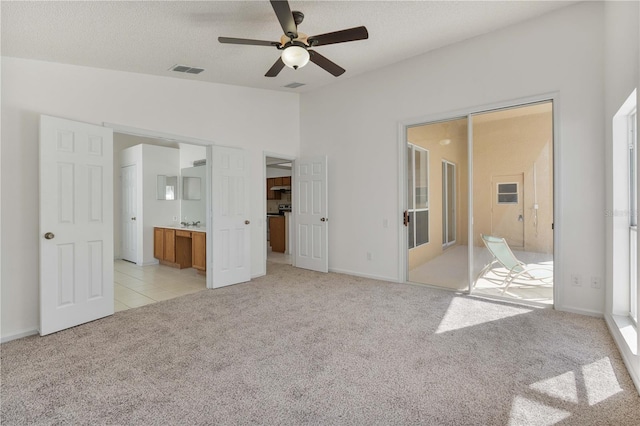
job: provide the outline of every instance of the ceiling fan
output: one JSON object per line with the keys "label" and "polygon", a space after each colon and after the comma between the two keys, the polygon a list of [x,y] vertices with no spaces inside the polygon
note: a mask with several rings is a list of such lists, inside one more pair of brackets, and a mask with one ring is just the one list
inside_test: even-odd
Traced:
{"label": "ceiling fan", "polygon": [[314,50],[308,48],[332,44],[368,39],[368,32],[366,27],[362,26],[314,36],[308,36],[297,29],[298,25],[302,23],[305,15],[301,12],[291,10],[287,0],[269,0],[284,32],[279,42],[225,37],[219,37],[218,42],[223,43],[275,47],[282,52],[281,56],[267,72],[265,77],[276,77],[285,65],[296,70],[304,66],[310,61],[337,77],[343,74],[345,70]]}

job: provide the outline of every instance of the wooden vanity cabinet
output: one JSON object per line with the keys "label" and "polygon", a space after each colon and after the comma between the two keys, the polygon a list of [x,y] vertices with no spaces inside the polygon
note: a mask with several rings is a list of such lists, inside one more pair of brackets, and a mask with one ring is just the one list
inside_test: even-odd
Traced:
{"label": "wooden vanity cabinet", "polygon": [[194,268],[200,271],[206,271],[206,234],[201,232],[192,232],[192,264]]}
{"label": "wooden vanity cabinet", "polygon": [[206,233],[187,230],[178,230],[170,228],[164,228],[154,227],[154,257],[158,259],[161,264],[181,269],[192,267],[200,271],[206,271]]}
{"label": "wooden vanity cabinet", "polygon": [[164,228],[154,228],[154,257],[162,261],[170,263],[174,263],[176,258],[175,251],[175,230]]}

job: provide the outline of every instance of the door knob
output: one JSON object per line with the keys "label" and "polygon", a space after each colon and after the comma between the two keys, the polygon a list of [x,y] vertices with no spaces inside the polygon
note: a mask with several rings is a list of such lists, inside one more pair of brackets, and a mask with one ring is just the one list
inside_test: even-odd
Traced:
{"label": "door knob", "polygon": [[250,221],[249,220],[245,220],[245,224],[248,225],[250,224]]}
{"label": "door knob", "polygon": [[324,217],[320,219],[323,223],[324,222],[328,221],[328,218],[324,218]]}
{"label": "door knob", "polygon": [[45,233],[44,238],[49,240],[54,238],[56,236],[52,233],[50,232],[46,232],[48,233]]}
{"label": "door knob", "polygon": [[136,221],[136,217],[132,217],[131,220]]}

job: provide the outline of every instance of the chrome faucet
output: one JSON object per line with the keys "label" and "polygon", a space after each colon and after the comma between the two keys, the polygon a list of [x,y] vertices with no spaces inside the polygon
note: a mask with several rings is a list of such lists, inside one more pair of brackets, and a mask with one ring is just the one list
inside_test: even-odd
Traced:
{"label": "chrome faucet", "polygon": [[189,225],[189,223],[185,222],[180,222],[181,225],[185,227],[188,227]]}
{"label": "chrome faucet", "polygon": [[199,226],[200,222],[201,221],[195,221],[191,223],[192,226],[197,227]]}

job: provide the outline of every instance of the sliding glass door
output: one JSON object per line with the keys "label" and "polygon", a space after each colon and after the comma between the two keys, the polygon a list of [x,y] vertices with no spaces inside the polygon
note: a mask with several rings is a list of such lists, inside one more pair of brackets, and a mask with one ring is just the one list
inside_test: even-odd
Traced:
{"label": "sliding glass door", "polygon": [[551,101],[471,115],[473,154],[473,222],[472,293],[544,304],[553,304],[553,115]]}
{"label": "sliding glass door", "polygon": [[406,128],[407,176],[406,229],[407,233],[407,281],[449,288],[499,298],[511,298],[542,304],[553,304],[553,105],[550,100],[516,107],[471,114],[465,117],[410,126]]}

